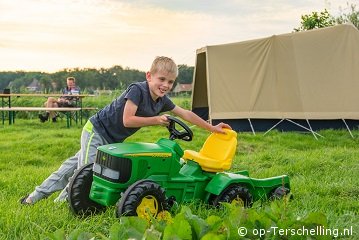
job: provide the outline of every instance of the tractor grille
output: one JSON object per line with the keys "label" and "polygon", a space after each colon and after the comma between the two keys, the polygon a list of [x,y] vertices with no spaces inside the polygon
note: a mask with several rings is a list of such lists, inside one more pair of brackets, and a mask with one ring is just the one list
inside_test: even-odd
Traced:
{"label": "tractor grille", "polygon": [[96,160],[94,166],[94,173],[95,175],[112,182],[117,183],[123,183],[127,182],[130,178],[132,169],[132,163],[131,159],[118,157],[113,156],[98,150]]}

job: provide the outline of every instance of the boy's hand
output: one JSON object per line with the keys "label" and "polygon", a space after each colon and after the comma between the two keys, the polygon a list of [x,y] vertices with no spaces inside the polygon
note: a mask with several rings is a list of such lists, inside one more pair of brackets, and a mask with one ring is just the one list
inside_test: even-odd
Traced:
{"label": "boy's hand", "polygon": [[159,125],[163,126],[167,126],[169,125],[169,121],[167,117],[168,116],[170,115],[165,114],[163,115],[157,116]]}
{"label": "boy's hand", "polygon": [[229,125],[222,122],[212,127],[212,132],[220,133],[225,134],[225,130],[224,132],[223,128],[232,129]]}

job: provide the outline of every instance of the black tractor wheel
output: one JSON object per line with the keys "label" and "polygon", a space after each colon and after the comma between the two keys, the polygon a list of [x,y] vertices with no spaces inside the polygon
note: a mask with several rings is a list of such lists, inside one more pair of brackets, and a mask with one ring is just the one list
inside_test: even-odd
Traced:
{"label": "black tractor wheel", "polygon": [[283,186],[282,186],[275,188],[271,193],[269,199],[272,200],[281,199],[285,196],[289,194],[290,190],[287,188]]}
{"label": "black tractor wheel", "polygon": [[126,216],[137,216],[146,219],[150,220],[151,216],[156,217],[158,213],[162,211],[167,209],[166,204],[166,199],[164,189],[158,184],[150,180],[145,179],[136,182],[129,187],[123,194],[117,205],[117,211],[116,213],[117,217]]}
{"label": "black tractor wheel", "polygon": [[68,199],[69,205],[71,210],[74,214],[87,216],[93,214],[103,211],[105,207],[91,200],[89,197],[90,192],[93,179],[93,163],[90,163],[81,167],[80,169],[76,170],[73,176],[70,181],[69,186],[67,190],[68,194]]}
{"label": "black tractor wheel", "polygon": [[219,206],[221,202],[233,203],[242,205],[245,207],[251,207],[253,202],[253,198],[250,192],[246,187],[239,185],[231,185],[224,190],[218,196],[214,196],[211,201],[210,204],[216,207],[218,207]]}

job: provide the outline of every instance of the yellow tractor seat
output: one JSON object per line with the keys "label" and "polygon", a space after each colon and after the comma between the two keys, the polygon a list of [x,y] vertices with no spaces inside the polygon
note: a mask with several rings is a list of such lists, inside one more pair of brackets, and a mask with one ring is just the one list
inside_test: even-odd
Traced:
{"label": "yellow tractor seat", "polygon": [[192,160],[198,163],[202,168],[202,170],[209,172],[219,172],[227,170],[231,168],[233,158],[236,150],[237,144],[237,134],[235,131],[228,129],[223,129],[227,134],[216,133],[212,133],[206,140],[199,152],[197,152],[190,150],[185,150],[183,155],[184,160]]}

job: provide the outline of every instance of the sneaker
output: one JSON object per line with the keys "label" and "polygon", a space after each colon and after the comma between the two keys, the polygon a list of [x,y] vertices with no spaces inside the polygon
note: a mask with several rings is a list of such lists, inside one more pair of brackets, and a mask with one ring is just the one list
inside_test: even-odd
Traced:
{"label": "sneaker", "polygon": [[39,118],[42,123],[43,123],[48,120],[48,118],[49,114],[47,112],[46,116],[45,116],[41,114],[39,114]]}
{"label": "sneaker", "polygon": [[30,197],[29,199],[29,195],[24,196],[26,197],[21,198],[20,203],[24,205],[32,205],[33,203],[31,199]]}
{"label": "sneaker", "polygon": [[39,114],[39,116],[40,122],[44,123],[46,121],[45,117],[41,114]]}

